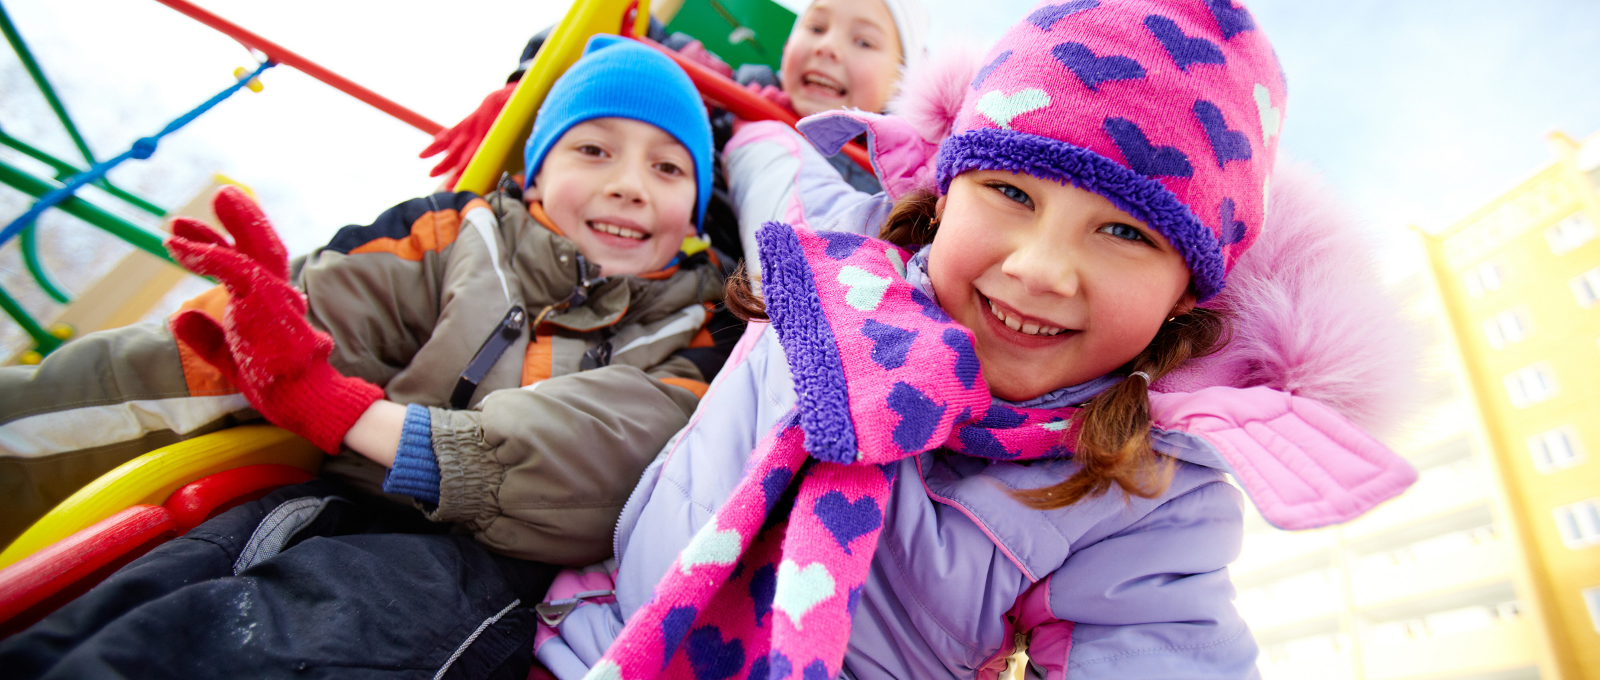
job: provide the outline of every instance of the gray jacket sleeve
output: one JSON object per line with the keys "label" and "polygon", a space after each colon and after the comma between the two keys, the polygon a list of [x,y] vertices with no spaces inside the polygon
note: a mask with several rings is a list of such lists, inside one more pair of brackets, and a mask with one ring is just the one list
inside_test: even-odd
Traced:
{"label": "gray jacket sleeve", "polygon": [[441,473],[440,502],[430,519],[460,523],[491,549],[510,556],[576,566],[596,562],[610,556],[612,531],[622,507],[646,466],[672,435],[686,424],[699,399],[690,390],[667,383],[634,367],[615,365],[542,381],[526,388],[493,391],[474,412],[432,409],[433,442]]}
{"label": "gray jacket sleeve", "polygon": [[[1051,577],[1049,599],[1052,613],[1061,620],[1075,622],[1065,676],[1073,680],[1143,678],[1209,680],[1259,677],[1255,667],[1256,645],[1246,625],[1233,606],[1234,591],[1225,566],[1238,556],[1242,541],[1242,497],[1237,488],[1215,481],[1168,500],[1137,522],[1111,536],[1078,549]],[[1038,666],[1059,668],[1062,659],[1032,659]]]}

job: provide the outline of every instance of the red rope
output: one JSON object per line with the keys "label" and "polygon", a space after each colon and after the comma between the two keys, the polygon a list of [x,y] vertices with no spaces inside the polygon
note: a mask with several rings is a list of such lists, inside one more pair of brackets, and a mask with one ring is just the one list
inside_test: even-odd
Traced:
{"label": "red rope", "polygon": [[435,135],[444,127],[421,115],[343,77],[283,47],[184,0],[156,0],[242,43],[267,55],[272,61],[292,67],[366,103],[430,135]]}

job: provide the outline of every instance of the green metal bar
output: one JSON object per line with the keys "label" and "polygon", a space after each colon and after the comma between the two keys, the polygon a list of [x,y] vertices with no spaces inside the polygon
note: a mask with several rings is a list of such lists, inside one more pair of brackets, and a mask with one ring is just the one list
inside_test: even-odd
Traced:
{"label": "green metal bar", "polygon": [[116,186],[108,180],[103,178],[93,183],[108,193],[156,217],[163,217],[167,214],[166,210]]}
{"label": "green metal bar", "polygon": [[63,341],[52,335],[39,325],[17,301],[0,288],[0,308],[13,318],[33,340],[35,344],[34,349],[41,354],[48,354],[61,345]]}
{"label": "green metal bar", "polygon": [[[0,130],[0,143],[50,166],[57,171],[54,179],[61,180],[83,172],[83,170]],[[103,179],[94,183],[114,196],[146,212],[158,217],[166,216],[166,210],[144,199],[115,186],[107,180]]]}
{"label": "green metal bar", "polygon": [[[65,200],[57,207],[127,242],[135,247],[168,261],[172,261],[163,244],[163,235],[127,221],[100,208],[82,197],[73,196]],[[56,182],[37,177],[0,160],[0,183],[14,187],[36,198],[59,187]]]}
{"label": "green metal bar", "polygon": [[37,244],[36,225],[31,225],[20,234],[20,248],[22,252],[25,264],[37,283],[45,293],[57,302],[63,304],[71,303],[72,297],[61,285],[43,266],[39,258]]}
{"label": "green metal bar", "polygon": [[50,106],[87,162],[93,165],[96,161],[86,142],[81,136],[62,103],[49,83],[41,69],[5,11],[3,5],[0,5],[0,29],[45,97]]}

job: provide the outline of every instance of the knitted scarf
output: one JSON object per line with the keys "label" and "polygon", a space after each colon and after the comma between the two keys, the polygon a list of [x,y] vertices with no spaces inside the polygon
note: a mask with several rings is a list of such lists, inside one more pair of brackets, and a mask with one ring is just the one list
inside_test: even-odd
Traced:
{"label": "knitted scarf", "polygon": [[770,222],[759,231],[766,308],[791,367],[798,395],[798,408],[763,439],[730,497],[684,548],[656,588],[652,600],[637,611],[586,678],[614,680],[666,677],[700,680],[828,680],[839,675],[855,609],[876,548],[897,461],[941,447],[966,455],[1001,460],[1024,460],[1071,455],[1061,443],[1073,435],[1072,408],[1032,409],[995,404],[981,375],[970,331],[951,320],[934,301],[905,280],[907,252],[889,243],[846,233],[810,231]]}

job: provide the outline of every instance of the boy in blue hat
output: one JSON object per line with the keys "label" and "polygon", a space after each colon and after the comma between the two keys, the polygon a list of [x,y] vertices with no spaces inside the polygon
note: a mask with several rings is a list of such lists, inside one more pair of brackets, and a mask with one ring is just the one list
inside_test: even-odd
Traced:
{"label": "boy in blue hat", "polygon": [[[610,556],[613,523],[644,468],[691,414],[739,331],[722,331],[710,308],[720,300],[724,273],[696,236],[710,192],[712,136],[703,105],[686,74],[664,56],[631,40],[599,35],[549,93],[525,148],[526,181],[504,180],[492,194],[444,193],[401,203],[370,225],[345,227],[327,245],[290,264],[260,211],[239,191],[220,191],[215,208],[233,243],[175,222],[172,250],[183,263],[222,282],[169,322],[88,335],[60,349],[38,367],[0,369],[0,446],[25,446],[32,461],[70,458],[91,448],[100,472],[156,445],[261,415],[329,452],[320,478],[235,508],[147,554],[32,628],[0,643],[0,665],[19,677],[97,675],[237,676],[450,673],[525,675],[531,659],[534,611],[558,564],[587,565]],[[67,423],[127,421],[137,409],[136,428],[68,428]],[[37,478],[19,497],[52,506]],[[85,384],[110,393],[83,399]]]}

